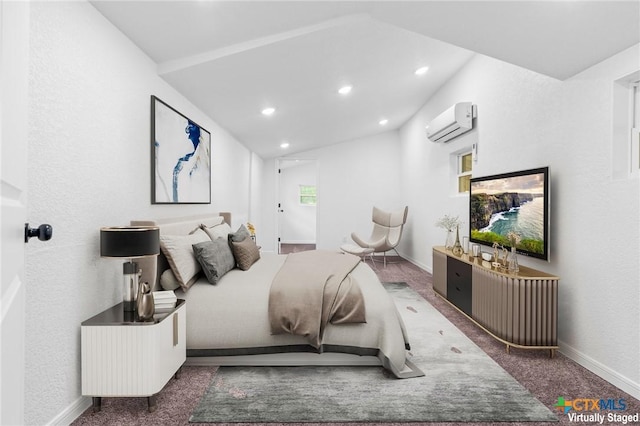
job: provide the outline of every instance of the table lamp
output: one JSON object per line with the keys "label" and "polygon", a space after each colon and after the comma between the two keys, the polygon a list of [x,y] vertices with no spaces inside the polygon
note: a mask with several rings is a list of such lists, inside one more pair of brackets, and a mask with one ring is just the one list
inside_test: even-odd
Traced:
{"label": "table lamp", "polygon": [[148,226],[127,226],[123,227],[104,227],[100,229],[100,249],[101,257],[119,257],[130,258],[123,265],[123,276],[124,280],[123,295],[123,299],[124,311],[132,312],[136,310],[136,303],[140,272],[137,263],[133,262],[133,259],[142,257],[158,255],[160,250],[159,239],[159,228]]}

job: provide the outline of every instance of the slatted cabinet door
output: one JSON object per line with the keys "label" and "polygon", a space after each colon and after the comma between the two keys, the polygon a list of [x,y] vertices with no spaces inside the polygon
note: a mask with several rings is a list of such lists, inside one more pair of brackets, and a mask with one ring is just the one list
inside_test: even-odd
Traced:
{"label": "slatted cabinet door", "polygon": [[[186,303],[180,299],[175,310],[159,317],[153,322],[144,322],[126,321],[120,304],[82,323],[81,329],[82,383],[82,395],[94,397],[94,407],[99,409],[100,397],[121,397],[132,396],[151,397],[158,393],[186,360]],[[150,411],[152,406],[150,399]]]}

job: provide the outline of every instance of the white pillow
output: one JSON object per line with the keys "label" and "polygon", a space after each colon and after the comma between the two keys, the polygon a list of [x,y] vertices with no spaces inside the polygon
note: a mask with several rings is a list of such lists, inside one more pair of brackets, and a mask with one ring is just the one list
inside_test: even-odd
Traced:
{"label": "white pillow", "polygon": [[161,275],[160,280],[160,284],[163,290],[168,291],[172,291],[180,288],[180,284],[175,276],[175,275],[171,269],[166,269]]}
{"label": "white pillow", "polygon": [[224,220],[224,216],[214,216],[213,218],[207,219],[202,222],[201,226],[207,227],[211,227],[216,226],[222,224]]}
{"label": "white pillow", "polygon": [[166,257],[171,268],[181,288],[186,292],[196,280],[198,274],[201,270],[201,266],[196,259],[191,245],[210,240],[209,236],[202,229],[198,229],[189,235],[160,235],[160,246],[163,253]]}
{"label": "white pillow", "polygon": [[214,226],[209,227],[204,224],[201,225],[201,227],[206,233],[212,241],[214,241],[219,238],[223,238],[226,242],[228,235],[231,231],[231,229],[229,225],[225,223],[221,223],[221,224]]}

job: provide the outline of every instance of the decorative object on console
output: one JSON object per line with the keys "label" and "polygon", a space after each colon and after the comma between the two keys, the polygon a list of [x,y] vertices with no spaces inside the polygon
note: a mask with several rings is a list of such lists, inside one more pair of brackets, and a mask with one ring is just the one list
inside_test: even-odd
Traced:
{"label": "decorative object on console", "polygon": [[508,258],[508,272],[512,274],[517,274],[519,270],[519,266],[518,264],[516,248],[515,247],[511,247],[511,252]]}
{"label": "decorative object on console", "polygon": [[453,216],[446,215],[441,218],[436,222],[436,226],[445,229],[447,232],[445,244],[445,248],[449,250],[453,248],[454,243],[453,234],[453,230],[457,228],[461,223],[458,216],[453,217]]}
{"label": "decorative object on console", "polygon": [[492,246],[493,248],[493,259],[492,266],[499,269],[507,269],[507,260],[508,252],[506,248],[495,241]]}
{"label": "decorative object on console", "polygon": [[463,254],[463,249],[460,243],[459,232],[459,226],[456,226],[456,239],[454,245],[452,249],[453,254],[459,256]]}
{"label": "decorative object on console", "polygon": [[137,304],[138,318],[142,321],[147,321],[152,319],[155,311],[154,301],[149,284],[146,282],[140,283],[137,300]]}
{"label": "decorative object on console", "polygon": [[152,155],[151,196],[152,204],[211,204],[211,136],[209,132],[156,97],[151,95],[151,141]]}
{"label": "decorative object on console", "polygon": [[508,259],[508,269],[509,273],[518,273],[519,269],[517,257],[517,251],[516,246],[520,243],[521,239],[520,235],[512,231],[506,234],[511,246],[511,252]]}
{"label": "decorative object on console", "polygon": [[154,256],[158,255],[160,251],[159,238],[159,228],[151,226],[126,226],[122,227],[104,227],[100,229],[100,249],[101,257],[122,257],[131,259],[123,264],[124,285],[123,290],[124,311],[135,311],[138,292],[138,284],[140,273],[137,263],[131,261],[134,259],[149,256]]}

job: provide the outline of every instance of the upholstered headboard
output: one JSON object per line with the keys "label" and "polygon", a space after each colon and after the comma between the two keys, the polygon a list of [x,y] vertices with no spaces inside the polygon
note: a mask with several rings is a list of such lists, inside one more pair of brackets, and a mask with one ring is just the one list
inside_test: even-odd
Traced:
{"label": "upholstered headboard", "polygon": [[[161,235],[187,235],[202,224],[207,224],[207,221],[219,216],[222,216],[227,224],[231,226],[231,212],[221,212],[212,214],[189,216],[172,218],[145,220],[130,220],[131,226],[158,226]],[[137,259],[137,263],[142,270],[141,282],[146,282],[153,283],[153,290],[161,290],[159,283],[162,272],[169,268],[168,262],[162,251],[159,256]]]}

